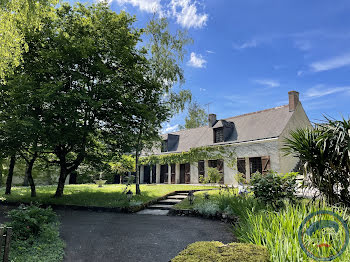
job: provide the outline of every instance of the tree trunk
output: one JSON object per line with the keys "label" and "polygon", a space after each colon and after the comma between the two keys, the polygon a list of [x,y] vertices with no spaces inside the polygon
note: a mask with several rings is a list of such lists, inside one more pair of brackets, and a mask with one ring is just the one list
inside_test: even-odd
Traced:
{"label": "tree trunk", "polygon": [[0,159],[0,188],[2,185],[3,171],[3,159]]}
{"label": "tree trunk", "polygon": [[136,194],[139,195],[141,194],[140,187],[139,181],[140,183],[139,174],[139,167],[138,169],[139,161],[139,153],[137,149],[136,151],[135,163],[136,171]]}
{"label": "tree trunk", "polygon": [[29,184],[29,180],[28,175],[26,170],[23,183],[24,184],[22,185],[27,187]]}
{"label": "tree trunk", "polygon": [[65,183],[66,178],[68,174],[67,171],[66,163],[65,162],[61,162],[60,165],[60,175],[59,177],[57,189],[55,194],[54,197],[58,198],[63,196],[63,194]]}
{"label": "tree trunk", "polygon": [[13,174],[16,160],[16,156],[14,155],[12,155],[10,159],[10,162],[8,174],[6,184],[6,189],[5,194],[11,194],[11,190],[12,184]]}
{"label": "tree trunk", "polygon": [[36,154],[35,154],[32,159],[28,162],[27,161],[26,176],[27,178],[30,186],[31,188],[31,197],[36,197],[36,190],[34,180],[32,176],[32,170],[37,157]]}

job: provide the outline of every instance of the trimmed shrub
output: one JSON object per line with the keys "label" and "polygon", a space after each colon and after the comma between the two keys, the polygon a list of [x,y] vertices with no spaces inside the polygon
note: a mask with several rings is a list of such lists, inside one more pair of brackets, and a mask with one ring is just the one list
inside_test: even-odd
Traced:
{"label": "trimmed shrub", "polygon": [[210,242],[206,242],[198,242],[191,244],[184,250],[177,255],[171,262],[203,262],[207,261],[226,262],[266,262],[270,261],[268,252],[266,248],[261,246],[257,246],[252,244],[237,243],[233,243],[226,245],[220,242],[214,241]]}

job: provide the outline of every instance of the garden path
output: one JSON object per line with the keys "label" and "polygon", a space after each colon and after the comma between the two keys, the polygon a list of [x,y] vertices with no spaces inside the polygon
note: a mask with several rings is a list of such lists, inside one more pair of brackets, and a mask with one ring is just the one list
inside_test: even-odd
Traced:
{"label": "garden path", "polygon": [[136,213],[136,214],[145,215],[166,215],[168,214],[170,209],[176,204],[180,202],[188,196],[188,192],[184,192],[182,193],[180,192],[175,195],[169,196],[166,199],[158,201],[157,203],[147,207],[147,208]]}
{"label": "garden path", "polygon": [[61,229],[61,235],[67,245],[65,252],[65,262],[96,261],[107,262],[111,261],[132,262],[161,262],[168,261],[175,256],[189,244],[198,241],[209,241],[214,240],[226,243],[234,241],[234,236],[230,230],[230,226],[222,222],[190,217],[141,215],[103,212],[82,211],[70,210],[58,210],[62,224]]}

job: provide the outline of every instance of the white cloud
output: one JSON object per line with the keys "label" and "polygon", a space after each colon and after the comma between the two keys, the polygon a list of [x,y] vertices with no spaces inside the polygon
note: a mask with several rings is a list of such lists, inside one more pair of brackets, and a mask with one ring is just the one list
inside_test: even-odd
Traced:
{"label": "white cloud", "polygon": [[[161,0],[115,0],[119,5],[131,4],[132,6],[137,7],[142,11],[144,11],[150,13],[154,13],[156,12],[161,13],[162,7],[160,1]],[[111,3],[113,0],[110,0]]]}
{"label": "white cloud", "polygon": [[239,50],[245,49],[248,48],[252,48],[257,47],[258,44],[256,40],[251,40],[246,42],[245,42],[241,44],[234,43],[233,46],[234,49]]}
{"label": "white cloud", "polygon": [[167,126],[162,129],[162,133],[170,133],[178,130],[179,125],[177,124],[172,126],[168,123],[165,125]]}
{"label": "white cloud", "polygon": [[297,73],[298,76],[300,76],[304,75],[305,72],[303,70],[299,70]]}
{"label": "white cloud", "polygon": [[207,53],[211,54],[215,54],[215,52],[210,50],[206,50]]}
{"label": "white cloud", "polygon": [[311,49],[312,47],[312,46],[309,40],[305,40],[300,39],[296,40],[294,42],[295,47],[301,50],[302,51],[307,51]]}
{"label": "white cloud", "polygon": [[279,87],[280,85],[279,81],[270,79],[259,79],[252,81],[258,84],[270,87]]}
{"label": "white cloud", "polygon": [[202,57],[202,55],[194,53],[195,52],[191,52],[190,59],[187,64],[190,66],[197,68],[204,68],[206,63],[208,62]]}
{"label": "white cloud", "polygon": [[165,15],[172,18],[176,19],[176,22],[185,28],[201,28],[206,25],[208,18],[208,14],[204,13],[200,13],[198,10],[198,2],[194,0],[171,0],[169,4],[162,4],[162,0],[108,0],[109,4],[114,1],[123,6],[127,4],[131,4],[133,6],[138,8],[142,11],[150,13],[157,13],[161,16]]}
{"label": "white cloud", "polygon": [[200,88],[200,90],[199,88],[200,92],[205,92],[207,90],[204,88]]}
{"label": "white cloud", "polygon": [[202,13],[198,14],[196,3],[191,0],[171,0],[170,4],[169,5],[172,11],[172,15],[176,18],[178,24],[179,24],[185,28],[200,28],[206,25],[206,23],[208,19],[208,14]]}
{"label": "white cloud", "polygon": [[320,61],[315,62],[310,65],[312,71],[314,72],[318,72],[330,70],[346,66],[350,65],[350,53],[344,55],[331,58],[326,60]]}
{"label": "white cloud", "polygon": [[327,87],[324,85],[318,85],[314,87],[307,90],[305,94],[307,98],[314,98],[321,97],[337,93],[344,92],[349,92],[350,90],[350,86],[336,87]]}

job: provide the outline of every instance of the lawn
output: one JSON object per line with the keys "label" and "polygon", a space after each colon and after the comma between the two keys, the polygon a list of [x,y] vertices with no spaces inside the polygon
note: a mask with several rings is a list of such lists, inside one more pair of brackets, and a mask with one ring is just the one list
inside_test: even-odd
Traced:
{"label": "lawn", "polygon": [[0,199],[1,201],[26,203],[35,202],[42,204],[72,205],[83,206],[110,207],[126,207],[132,205],[136,206],[165,195],[171,192],[185,190],[208,189],[214,187],[206,186],[178,185],[141,185],[141,195],[135,195],[135,185],[129,187],[134,194],[130,203],[123,192],[126,186],[127,185],[105,185],[101,188],[94,184],[83,184],[79,185],[66,185],[64,191],[64,196],[60,198],[53,198],[56,188],[56,186],[37,186],[37,197],[30,197],[30,187],[13,187],[11,195],[4,195],[4,189],[0,189]]}
{"label": "lawn", "polygon": [[[200,192],[202,191],[196,192],[194,194],[194,200],[192,206],[189,201],[186,199],[179,203],[173,206],[175,207],[172,208],[179,209],[190,209],[190,210],[202,203],[203,203],[205,199],[205,194],[209,198],[210,202],[220,202],[221,198],[221,194],[224,192],[221,190],[209,190],[211,191],[206,191]],[[237,195],[238,193],[238,189],[236,188],[232,188],[231,190],[230,188],[230,193],[233,193],[233,195]]]}

